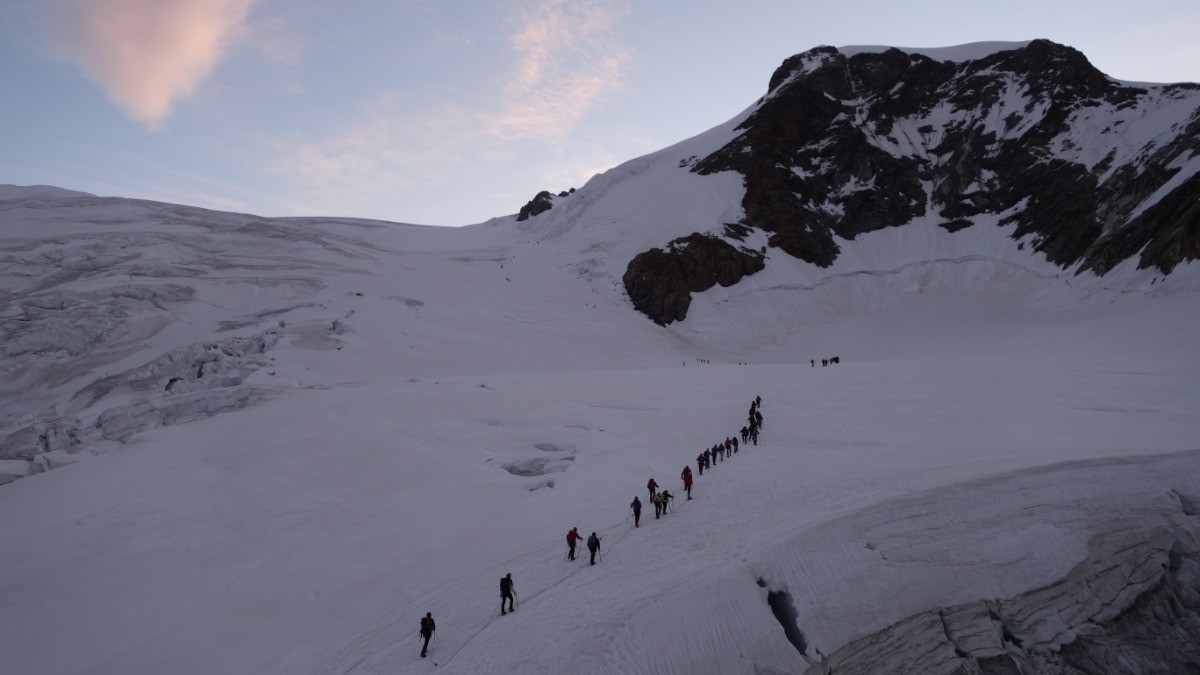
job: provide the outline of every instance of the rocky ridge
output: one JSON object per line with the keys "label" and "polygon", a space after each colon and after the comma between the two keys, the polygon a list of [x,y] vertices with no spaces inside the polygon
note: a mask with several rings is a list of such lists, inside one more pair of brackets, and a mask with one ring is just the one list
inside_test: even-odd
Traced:
{"label": "rocky ridge", "polygon": [[[826,268],[840,255],[842,243],[868,232],[929,220],[952,232],[981,222],[1013,227],[1014,248],[1029,240],[1034,251],[1064,269],[1103,275],[1124,260],[1137,256],[1139,266],[1168,274],[1181,262],[1200,258],[1200,86],[1193,84],[1145,85],[1117,82],[1097,70],[1076,50],[1044,40],[966,61],[943,61],[898,49],[847,54],[822,46],[787,59],[771,77],[768,92],[738,129],[742,133],[716,152],[680,167],[703,175],[734,170],[744,176],[743,220],[727,226],[723,238],[731,249],[749,233],[765,234],[769,248]],[[622,280],[635,307],[661,325],[685,318],[691,294],[717,283],[726,286],[763,268],[752,264],[731,275],[729,255],[694,255],[683,239],[633,257]]]}

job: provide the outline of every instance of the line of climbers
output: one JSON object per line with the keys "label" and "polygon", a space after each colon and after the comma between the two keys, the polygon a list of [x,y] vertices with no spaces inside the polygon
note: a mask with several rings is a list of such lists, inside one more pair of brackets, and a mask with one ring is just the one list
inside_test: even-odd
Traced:
{"label": "line of climbers", "polygon": [[[731,457],[739,452],[739,442],[737,437],[726,437],[724,441],[704,450],[696,459],[699,474],[703,475],[705,468],[711,470],[714,462],[723,462],[726,456]],[[741,445],[745,446],[748,440],[757,446],[759,431],[762,427],[763,417],[759,409],[762,401],[761,396],[757,396],[751,402],[746,425],[740,429]],[[666,489],[659,491],[657,482],[652,476],[647,483],[650,500],[654,506],[656,520],[667,513],[669,505],[676,498]],[[514,601],[516,595],[511,572],[500,579],[501,615],[514,612],[517,606]],[[431,613],[427,613],[421,620],[420,635],[423,639],[421,657],[426,657],[429,640],[436,629]],[[567,560],[574,562],[577,542],[583,539],[576,526],[565,535],[568,547]],[[587,546],[590,553],[590,565],[596,565],[596,558],[600,551],[600,538],[595,531],[587,539]],[[681,477],[688,500],[692,500],[693,475],[690,466],[685,464]],[[639,527],[642,504],[636,494],[631,504],[635,528]]]}
{"label": "line of climbers", "polygon": [[[696,457],[698,473],[702,476],[705,469],[711,469],[714,462],[723,462],[726,456],[731,457],[739,451],[739,442],[737,437],[726,437],[723,442],[719,442],[711,448],[706,449]],[[758,408],[761,404],[761,396],[757,396],[751,403],[747,425],[741,428],[740,435],[743,446],[749,440],[757,445],[758,435],[762,425],[762,415]],[[658,491],[658,484],[652,476],[647,483],[650,500],[654,506],[656,520],[667,513],[671,502],[676,497],[666,490]],[[686,465],[680,475],[688,501],[692,499],[693,474],[690,465]],[[641,502],[636,495],[630,505],[633,512],[635,527],[640,527]]]}

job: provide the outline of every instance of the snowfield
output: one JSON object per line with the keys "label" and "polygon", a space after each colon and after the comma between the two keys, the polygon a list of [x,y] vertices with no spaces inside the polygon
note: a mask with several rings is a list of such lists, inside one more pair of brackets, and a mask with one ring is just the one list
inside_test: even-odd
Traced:
{"label": "snowfield", "polygon": [[[731,175],[670,177],[686,145],[609,171],[526,224],[504,219],[457,230],[337,219],[272,219],[48,190],[0,192],[0,383],[0,469],[20,478],[0,487],[0,668],[11,673],[705,673],[952,672],[967,653],[979,669],[1018,652],[1050,669],[1068,644],[1109,630],[1105,622],[1171,589],[1185,606],[1200,593],[1200,282],[1194,262],[1166,278],[1127,265],[1100,279],[1054,268],[987,224],[952,233],[918,223],[841,243],[846,255],[825,271],[774,252],[764,273],[697,295],[687,321],[662,329],[631,309],[618,282],[630,252],[737,214],[738,187]],[[683,500],[679,473],[701,450],[739,431],[753,397],[764,399],[761,441],[697,476],[692,501]],[[636,530],[627,506],[651,477],[681,498],[661,520],[647,507]],[[569,528],[602,536],[600,564],[564,560]],[[705,200],[692,222],[646,233],[667,201]],[[430,611],[439,625],[428,659],[419,659],[418,620]],[[498,581],[507,572],[515,578],[519,609],[500,617]],[[38,441],[54,448],[33,458],[16,454]],[[631,222],[625,210],[636,197],[646,223]]]}

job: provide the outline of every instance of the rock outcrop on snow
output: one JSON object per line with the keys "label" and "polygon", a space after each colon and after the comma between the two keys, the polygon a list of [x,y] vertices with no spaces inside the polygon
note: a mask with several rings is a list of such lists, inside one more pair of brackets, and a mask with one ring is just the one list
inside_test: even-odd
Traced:
{"label": "rock outcrop on snow", "polygon": [[558,192],[557,195],[549,191],[541,191],[520,209],[516,218],[516,222],[523,222],[542,214],[552,209],[558,201],[566,198],[577,192],[573,186],[572,188]]}
{"label": "rock outcrop on snow", "polygon": [[520,209],[517,219],[519,221],[524,221],[530,218],[538,215],[552,208],[554,195],[547,191],[540,192]]}
{"label": "rock outcrop on snow", "polygon": [[[705,175],[732,170],[744,176],[743,227],[765,234],[769,247],[824,268],[840,255],[843,243],[867,232],[929,220],[952,232],[979,222],[1014,227],[1014,247],[1027,238],[1035,251],[1062,268],[1103,274],[1135,255],[1139,266],[1169,274],[1181,261],[1200,259],[1200,84],[1145,85],[1118,82],[1097,71],[1079,51],[1042,39],[968,60],[943,61],[898,49],[844,53],[832,47],[820,47],[787,59],[771,77],[768,93],[739,127],[740,134],[716,153],[679,166]],[[677,270],[684,251],[671,249],[631,261],[625,284],[638,309],[663,325],[683,318],[687,302],[637,302],[651,286],[659,298],[685,295],[697,291]],[[716,264],[698,268],[692,260],[690,277],[717,276]]]}
{"label": "rock outcrop on snow", "polygon": [[731,286],[745,276],[761,270],[765,266],[762,252],[735,246],[724,239],[713,236],[694,234],[671,242],[665,249],[654,249],[641,253],[631,261],[623,278],[623,283],[635,308],[663,324],[684,319],[691,302],[691,293],[704,291],[716,285]]}

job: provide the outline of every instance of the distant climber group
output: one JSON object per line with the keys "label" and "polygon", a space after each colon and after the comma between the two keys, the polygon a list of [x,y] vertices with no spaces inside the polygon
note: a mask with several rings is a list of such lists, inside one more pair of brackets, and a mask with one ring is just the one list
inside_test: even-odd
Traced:
{"label": "distant climber group", "polygon": [[[757,445],[759,433],[764,422],[760,409],[762,402],[761,396],[756,396],[751,402],[746,424],[735,437],[728,437],[701,452],[696,459],[698,473],[702,476],[706,468],[712,470],[713,465],[739,453],[739,435],[743,448],[748,442]],[[668,513],[675,498],[668,490],[659,488],[657,481],[651,476],[646,485],[650,501],[655,509],[655,518],[659,519]],[[500,579],[500,615],[506,615],[517,609],[515,586],[510,572]],[[430,639],[436,629],[431,613],[421,618],[420,635],[423,639],[421,657],[426,657]],[[585,539],[590,556],[589,565],[595,565],[600,551],[601,537],[594,531]],[[566,536],[568,549],[566,559],[573,562],[576,558],[576,545],[582,538],[577,527],[571,527]],[[692,500],[693,474],[689,463],[685,465],[680,475],[687,500]],[[636,494],[630,504],[635,528],[639,528],[642,504]]]}

